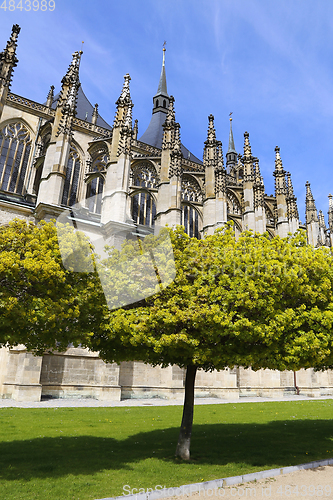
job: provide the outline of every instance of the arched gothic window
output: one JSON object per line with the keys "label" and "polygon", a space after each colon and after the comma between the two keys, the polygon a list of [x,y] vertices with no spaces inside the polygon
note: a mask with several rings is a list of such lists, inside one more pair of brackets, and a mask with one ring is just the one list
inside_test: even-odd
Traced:
{"label": "arched gothic window", "polygon": [[182,179],[182,187],[181,185],[182,193],[182,198],[184,201],[188,201],[202,203],[202,192],[200,187],[198,183],[192,178],[188,176],[184,176]]}
{"label": "arched gothic window", "polygon": [[95,177],[88,183],[86,192],[87,206],[90,212],[94,212],[100,214],[101,212],[101,205],[102,195],[104,183],[104,178],[99,176]]}
{"label": "arched gothic window", "polygon": [[105,173],[107,164],[109,160],[108,157],[107,150],[101,147],[97,152],[91,153],[93,158],[91,162],[89,162],[90,165],[89,170],[89,174],[94,173],[99,174],[87,179],[86,201],[86,205],[89,209],[89,211],[100,214],[101,212],[101,208],[102,196],[104,184],[104,178],[103,173]]}
{"label": "arched gothic window", "polygon": [[64,186],[62,200],[62,204],[67,206],[71,206],[75,204],[77,200],[77,195],[80,173],[81,165],[79,156],[77,151],[72,145],[70,152],[67,164],[65,181]]}
{"label": "arched gothic window", "polygon": [[241,208],[239,204],[239,202],[235,195],[229,191],[227,194],[227,213],[234,214],[241,214]]}
{"label": "arched gothic window", "polygon": [[135,224],[150,226],[154,226],[156,213],[156,208],[154,199],[149,192],[149,189],[157,189],[158,178],[157,177],[157,173],[153,165],[148,162],[142,162],[132,166],[130,184],[134,187],[147,188],[144,190],[136,193],[132,195],[131,210],[133,220]]}
{"label": "arched gothic window", "polygon": [[1,143],[0,148],[0,189],[6,191],[22,194],[24,189],[29,157],[31,148],[31,140],[29,132],[23,124],[19,122],[6,125],[0,132],[0,139]]}
{"label": "arched gothic window", "polygon": [[134,223],[139,225],[154,226],[156,213],[156,206],[153,197],[147,192],[138,192],[132,196],[131,210],[132,216]]}
{"label": "arched gothic window", "polygon": [[199,216],[197,211],[193,206],[186,204],[182,204],[182,220],[181,224],[184,226],[186,234],[187,234],[191,237],[200,238],[199,227]]}
{"label": "arched gothic window", "polygon": [[133,186],[151,188],[157,188],[157,174],[155,168],[149,162],[143,162],[145,163],[140,163],[134,166],[131,172],[131,185]]}

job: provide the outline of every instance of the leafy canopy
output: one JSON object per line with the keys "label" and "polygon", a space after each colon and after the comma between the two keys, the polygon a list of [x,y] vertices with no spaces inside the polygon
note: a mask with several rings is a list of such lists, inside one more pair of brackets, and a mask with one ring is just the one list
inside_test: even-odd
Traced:
{"label": "leafy canopy", "polygon": [[[175,280],[165,288],[155,289],[155,294],[141,301],[110,312],[109,322],[103,325],[91,338],[91,345],[106,361],[140,360],[156,365],[166,366],[172,364],[184,367],[192,365],[205,370],[220,369],[237,365],[254,368],[289,369],[294,370],[327,364],[332,350],[333,306],[333,258],[330,250],[326,248],[315,249],[306,244],[305,232],[300,231],[295,236],[283,239],[277,237],[270,239],[267,234],[261,235],[244,231],[236,242],[231,226],[227,225],[212,236],[199,240],[187,236],[182,227],[169,231],[172,243],[177,274]],[[135,242],[127,241],[121,252],[112,251],[107,266],[115,297],[125,292],[122,287],[128,272],[128,257],[138,251]],[[149,246],[149,236],[144,243]],[[119,264],[115,267],[112,258]]]}
{"label": "leafy canopy", "polygon": [[[96,326],[100,324],[107,309],[97,273],[76,273],[64,268],[59,250],[56,228],[53,223],[42,222],[38,225],[19,220],[15,220],[7,226],[0,226],[0,345],[24,344],[37,353],[42,353],[48,348],[66,349],[69,343],[87,345]],[[70,229],[65,229],[68,246],[75,243],[74,236]],[[79,257],[83,260],[88,257],[84,254]]]}

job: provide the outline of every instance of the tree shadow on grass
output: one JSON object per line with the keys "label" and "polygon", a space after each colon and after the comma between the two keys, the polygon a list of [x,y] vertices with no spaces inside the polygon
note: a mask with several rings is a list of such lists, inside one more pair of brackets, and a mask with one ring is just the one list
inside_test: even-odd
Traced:
{"label": "tree shadow on grass", "polygon": [[[0,478],[7,480],[28,480],[40,477],[60,477],[68,475],[89,475],[105,470],[132,469],[136,463],[149,458],[180,464],[174,455],[179,429],[174,427],[135,434],[123,440],[91,436],[39,438],[27,440],[4,442],[0,443]],[[233,463],[237,464],[241,463],[258,469],[287,466],[333,456],[333,422],[329,420],[288,420],[257,424],[209,424],[193,426],[190,467],[202,464],[224,465]]]}

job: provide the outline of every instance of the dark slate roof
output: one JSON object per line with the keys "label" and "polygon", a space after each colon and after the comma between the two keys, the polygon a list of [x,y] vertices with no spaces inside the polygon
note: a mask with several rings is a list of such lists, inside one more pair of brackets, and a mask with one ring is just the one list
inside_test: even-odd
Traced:
{"label": "dark slate roof", "polygon": [[148,127],[144,133],[139,140],[144,143],[162,149],[163,132],[163,128],[162,126],[165,121],[167,115],[164,112],[160,111],[153,114],[151,120]]}
{"label": "dark slate roof", "polygon": [[[76,117],[82,120],[87,121],[91,124],[92,115],[94,108],[87,98],[80,85],[77,97],[77,102]],[[107,129],[112,130],[112,128],[99,114],[98,116],[96,124]],[[60,92],[55,97],[51,107],[54,109],[56,108],[56,104],[59,98]]]}
{"label": "dark slate roof", "polygon": [[[162,148],[163,132],[163,128],[162,126],[166,118],[166,113],[160,111],[153,114],[150,123],[148,127],[144,133],[138,140],[144,143],[156,147],[160,149]],[[195,156],[181,143],[181,151],[184,158],[199,164],[202,164],[202,161]]]}

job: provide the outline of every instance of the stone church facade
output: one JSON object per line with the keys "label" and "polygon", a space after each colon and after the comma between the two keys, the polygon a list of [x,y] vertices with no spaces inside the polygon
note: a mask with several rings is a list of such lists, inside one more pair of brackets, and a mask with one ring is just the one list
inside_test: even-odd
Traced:
{"label": "stone church facade", "polygon": [[[258,158],[252,155],[249,134],[245,131],[243,153],[237,154],[234,143],[231,116],[228,149],[224,158],[221,141],[217,141],[212,114],[208,118],[208,130],[202,161],[194,156],[180,141],[180,124],[176,122],[174,98],[167,93],[164,48],[162,69],[157,92],[153,99],[152,118],[146,131],[138,139],[138,121],[132,122],[132,102],[130,92],[130,76],[126,75],[116,106],[115,118],[111,126],[100,116],[97,104],[91,105],[80,86],[79,71],[82,52],[75,52],[66,74],[62,79],[60,92],[56,96],[52,85],[44,103],[39,103],[9,92],[14,70],[18,62],[16,54],[20,26],[14,25],[5,49],[0,55],[0,223],[5,224],[17,217],[30,222],[57,218],[65,209],[80,205],[80,223],[88,233],[104,231],[116,246],[130,229],[144,236],[155,226],[182,224],[189,235],[199,238],[227,222],[233,220],[236,236],[245,229],[284,237],[302,227],[307,229],[309,242],[315,246],[330,245],[333,232],[333,200],[329,201],[329,228],[325,228],[323,212],[317,212],[308,182],[306,186],[306,224],[300,226],[297,205],[290,174],[284,171],[279,148],[275,148],[275,196],[266,195]],[[137,362],[106,364],[96,354],[83,349],[69,347],[65,353],[35,357],[22,346],[0,349],[0,397],[36,401],[44,397],[89,397],[107,400],[140,397],[179,397],[183,394],[184,370],[174,366],[162,369]],[[297,387],[303,394],[320,395],[333,394],[333,374],[301,370],[297,373],[262,370],[257,372],[239,367],[211,373],[198,372],[196,384],[196,396],[230,397],[295,393]]]}

